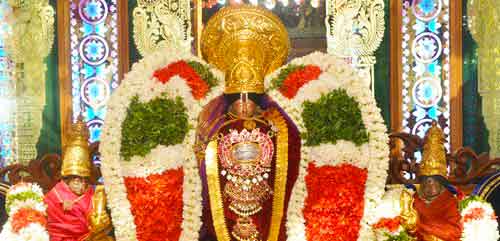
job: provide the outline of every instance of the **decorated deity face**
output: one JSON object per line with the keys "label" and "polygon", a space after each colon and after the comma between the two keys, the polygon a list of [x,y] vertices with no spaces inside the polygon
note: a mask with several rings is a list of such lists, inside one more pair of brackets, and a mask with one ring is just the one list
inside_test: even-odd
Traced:
{"label": "decorated deity face", "polygon": [[68,186],[72,192],[79,196],[83,194],[87,190],[88,186],[88,183],[86,178],[78,176],[71,176],[67,178],[66,177],[65,181]]}
{"label": "decorated deity face", "polygon": [[423,180],[422,185],[422,193],[424,198],[429,201],[432,200],[438,196],[443,190],[443,185],[434,177],[427,177]]}
{"label": "decorated deity face", "polygon": [[232,112],[238,116],[238,117],[247,118],[251,117],[254,115],[256,108],[257,107],[255,103],[249,99],[247,93],[242,93],[241,98],[232,103],[231,108]]}

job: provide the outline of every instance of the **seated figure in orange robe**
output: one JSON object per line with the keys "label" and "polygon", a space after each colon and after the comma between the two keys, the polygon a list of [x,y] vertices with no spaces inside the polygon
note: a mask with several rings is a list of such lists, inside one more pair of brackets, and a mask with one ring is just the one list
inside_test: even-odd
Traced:
{"label": "seated figure in orange robe", "polygon": [[[444,140],[443,134],[435,122],[427,134],[424,147],[424,151],[419,176],[420,186],[414,195],[412,208],[409,212],[415,212],[416,219],[411,223],[406,224],[419,241],[459,241],[462,233],[461,218],[458,208],[458,199],[447,187],[452,189],[446,178],[447,170],[445,151],[443,144]],[[410,222],[410,214],[402,214],[403,218]]]}
{"label": "seated figure in orange robe", "polygon": [[70,143],[65,151],[61,173],[63,180],[56,184],[52,190],[46,194],[44,201],[47,206],[48,226],[48,230],[51,241],[88,241],[109,240],[107,233],[110,229],[111,222],[105,210],[104,196],[104,192],[101,185],[95,188],[89,184],[89,179],[91,172],[91,165],[88,147],[88,132],[85,123],[80,119],[73,127]]}

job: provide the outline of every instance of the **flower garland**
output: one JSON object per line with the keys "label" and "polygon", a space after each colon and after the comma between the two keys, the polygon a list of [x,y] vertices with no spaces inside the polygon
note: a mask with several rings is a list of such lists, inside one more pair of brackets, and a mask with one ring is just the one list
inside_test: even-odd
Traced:
{"label": "flower garland", "polygon": [[343,164],[350,164],[359,168],[368,170],[364,192],[364,206],[363,215],[361,219],[358,240],[375,240],[374,235],[371,229],[371,224],[375,222],[375,212],[377,205],[383,194],[387,175],[389,150],[387,145],[388,139],[385,126],[374,98],[354,68],[346,63],[341,59],[325,54],[317,52],[291,61],[289,65],[304,66],[310,65],[319,67],[321,72],[316,79],[304,82],[295,94],[293,88],[288,95],[294,98],[289,98],[273,84],[273,79],[277,78],[286,65],[265,78],[265,84],[269,96],[279,104],[295,123],[301,133],[308,133],[302,115],[304,111],[303,102],[315,102],[325,95],[337,89],[342,89],[358,103],[360,108],[362,121],[369,135],[368,142],[358,146],[351,141],[339,140],[335,144],[323,143],[317,146],[302,146],[301,151],[302,160],[300,166],[298,179],[294,187],[288,208],[287,223],[287,232],[288,240],[299,241],[307,240],[306,222],[303,211],[306,199],[310,192],[306,184],[306,177],[308,173],[308,164],[313,163],[317,166],[337,166]]}
{"label": "flower garland", "polygon": [[392,234],[399,233],[402,223],[402,218],[399,216],[394,217],[396,218],[382,218],[375,224],[373,226],[374,229],[384,229],[390,233]]}
{"label": "flower garland", "polygon": [[47,224],[46,211],[46,207],[43,201],[43,194],[42,190],[38,185],[29,183],[20,183],[11,187],[7,194],[6,201],[7,199],[6,208],[8,211],[9,217],[7,221],[4,225],[0,234],[0,240],[19,241],[49,241],[49,235],[46,229]]}
{"label": "flower garland", "polygon": [[367,170],[348,164],[343,164],[336,166],[326,166],[318,167],[313,163],[309,163],[306,179],[306,184],[308,192],[305,202],[303,211],[306,224],[306,228],[307,240],[313,241],[330,240],[356,240],[358,236],[360,225],[359,221],[363,215],[363,208],[364,188],[367,176]]}
{"label": "flower garland", "polygon": [[47,225],[47,219],[44,213],[41,212],[37,210],[28,208],[23,208],[18,211],[12,216],[12,223],[11,221],[12,230],[16,233],[18,233],[21,229],[26,228],[29,224],[34,223],[40,224],[41,226],[46,227]]}
{"label": "flower garland", "polygon": [[[128,177],[125,178],[125,184],[129,191],[128,198],[132,206],[132,210],[137,226],[137,238],[140,240],[157,241],[170,240],[178,240],[181,232],[182,214],[183,205],[182,200],[182,189],[177,188],[183,183],[183,170],[179,168],[177,169],[169,170],[161,174],[157,174],[151,175],[146,178]],[[169,206],[164,205],[169,204]]]}
{"label": "flower garland", "polygon": [[498,230],[498,224],[496,218],[495,213],[490,203],[483,200],[477,196],[472,196],[461,201],[460,206],[463,225],[462,241],[474,241],[478,240],[487,241],[497,241],[500,237]]}
{"label": "flower garland", "polygon": [[199,63],[195,61],[190,61],[191,64],[183,60],[179,60],[181,61],[174,62],[163,68],[156,70],[153,75],[155,77],[161,82],[165,84],[174,76],[177,75],[186,80],[186,82],[191,89],[191,93],[196,100],[199,100],[204,97],[209,90],[209,87],[213,87],[217,83],[213,83],[203,80],[199,73],[205,68],[201,68],[197,71],[191,66],[199,66]]}
{"label": "flower garland", "polygon": [[271,80],[274,87],[279,89],[282,94],[289,99],[292,99],[297,93],[300,88],[307,83],[318,78],[322,71],[318,66],[312,65],[307,65],[305,66],[301,65],[297,66],[297,65],[290,64],[280,71],[280,74],[275,78]]}
{"label": "flower garland", "polygon": [[132,101],[129,106],[127,113],[122,129],[122,140],[120,153],[127,162],[134,155],[145,156],[154,148],[159,145],[170,146],[182,143],[186,135],[189,130],[187,110],[180,98],[170,99],[163,97],[156,98],[146,103],[140,103],[137,96]]}
{"label": "flower garland", "polygon": [[[167,233],[169,237],[179,237],[173,240],[187,241],[198,240],[198,231],[201,226],[202,201],[201,196],[201,181],[197,168],[197,162],[193,149],[195,132],[192,127],[197,126],[197,118],[203,107],[208,101],[222,94],[222,88],[216,80],[223,80],[222,73],[212,68],[202,60],[185,51],[173,49],[162,49],[150,55],[134,65],[111,98],[108,105],[109,110],[105,121],[100,148],[103,160],[102,172],[117,241],[140,240],[164,240]],[[125,161],[120,154],[123,124],[131,101],[137,96],[139,103],[147,103],[161,96],[170,99],[180,98],[187,110],[189,130],[180,144],[166,146],[159,144],[142,157],[138,155],[131,156],[129,161]],[[178,206],[180,202],[172,197],[182,197],[182,207],[176,211],[182,210],[182,218],[180,222],[176,212],[167,210],[173,205]],[[168,219],[176,224],[150,226],[154,222],[160,222],[170,213],[175,216]],[[137,191],[146,186],[144,182],[155,181],[155,184],[142,191]],[[155,211],[145,215],[147,210],[151,209],[150,205],[154,205]],[[152,197],[146,197],[145,192],[153,193]],[[171,182],[173,177],[178,182]],[[161,188],[161,192],[154,189]]]}

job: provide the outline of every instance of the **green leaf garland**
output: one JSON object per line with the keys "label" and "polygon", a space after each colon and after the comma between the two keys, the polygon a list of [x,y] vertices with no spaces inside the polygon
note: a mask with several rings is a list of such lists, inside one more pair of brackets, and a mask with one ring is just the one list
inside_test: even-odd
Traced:
{"label": "green leaf garland", "polygon": [[165,97],[158,97],[146,103],[140,103],[137,96],[135,96],[128,107],[127,114],[122,126],[121,154],[124,159],[128,161],[133,156],[138,155],[143,157],[158,145],[168,146],[182,143],[189,129],[187,110],[181,98],[169,99]]}
{"label": "green leaf garland", "polygon": [[211,88],[217,85],[218,84],[218,80],[216,78],[207,66],[203,65],[203,64],[196,61],[188,61],[187,64],[196,71],[196,72],[200,77],[203,80],[208,84],[210,88]]}
{"label": "green leaf garland", "polygon": [[392,235],[388,233],[383,234],[387,237],[387,240],[385,241],[412,241],[414,240],[405,230],[397,235]]}
{"label": "green leaf garland", "polygon": [[476,202],[487,203],[487,202],[480,197],[476,195],[472,195],[472,196],[466,198],[459,202],[459,209],[460,213],[462,211],[473,202],[478,201]]}
{"label": "green leaf garland", "polygon": [[42,203],[44,198],[37,193],[32,191],[24,191],[26,192],[22,192],[15,194],[11,195],[7,195],[6,199],[6,203],[5,205],[7,213],[10,213],[12,206],[13,205],[17,202],[23,202],[29,200],[33,200],[38,203]]}
{"label": "green leaf garland", "polygon": [[302,116],[307,132],[303,134],[306,140],[306,145],[311,146],[319,145],[325,143],[330,143],[334,144],[339,140],[353,141],[357,146],[367,142],[369,136],[363,122],[359,104],[353,97],[348,96],[346,91],[342,89],[338,89],[320,97],[320,99],[316,102],[305,101],[303,104],[303,111]]}

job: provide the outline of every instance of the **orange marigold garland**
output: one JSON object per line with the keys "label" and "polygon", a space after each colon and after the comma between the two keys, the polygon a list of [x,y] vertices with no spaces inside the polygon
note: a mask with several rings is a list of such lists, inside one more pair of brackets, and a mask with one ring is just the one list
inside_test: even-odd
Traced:
{"label": "orange marigold garland", "polygon": [[210,86],[202,79],[195,69],[190,66],[186,61],[182,60],[177,62],[172,63],[165,67],[157,70],[154,72],[153,76],[157,78],[161,82],[165,84],[174,76],[177,75],[186,80],[187,83],[190,88],[194,98],[197,100],[203,99],[209,90]]}
{"label": "orange marigold garland", "polygon": [[392,218],[382,218],[375,224],[373,226],[374,229],[385,229],[392,233],[397,232],[402,223],[402,218],[399,216],[396,217]]}
{"label": "orange marigold garland", "polygon": [[183,179],[184,176],[182,168],[172,170],[168,170],[161,174],[157,174],[151,175],[145,178],[129,177],[125,177],[125,185],[127,189],[127,196],[131,205],[131,209],[137,229],[137,239],[141,241],[171,241],[178,240],[181,232],[183,201],[182,193]]}
{"label": "orange marigold garland", "polygon": [[311,162],[308,167],[308,171],[305,179],[307,191],[307,195],[303,211],[306,227],[307,240],[312,241],[322,241],[326,240],[335,241],[356,241],[358,237],[360,228],[360,222],[363,215],[364,205],[364,195],[365,185],[367,178],[367,170],[348,164],[344,164],[336,166],[327,166],[317,167]]}
{"label": "orange marigold garland", "polygon": [[38,223],[44,227],[48,226],[47,225],[47,221],[45,216],[42,212],[29,208],[21,208],[12,216],[12,220],[11,224],[12,230],[16,233],[20,232],[19,231],[27,226],[32,223]]}
{"label": "orange marigold garland", "polygon": [[313,65],[306,65],[306,66],[299,68],[291,73],[284,79],[282,83],[279,87],[279,91],[286,97],[290,99],[294,98],[301,87],[309,82],[318,78],[322,71],[321,71],[320,67]]}
{"label": "orange marigold garland", "polygon": [[[484,218],[485,216],[485,210],[482,208],[477,207],[475,208],[470,209],[470,211],[463,216],[463,222],[470,222],[473,220],[479,220]],[[497,218],[493,216],[492,219],[495,218],[495,219]]]}

